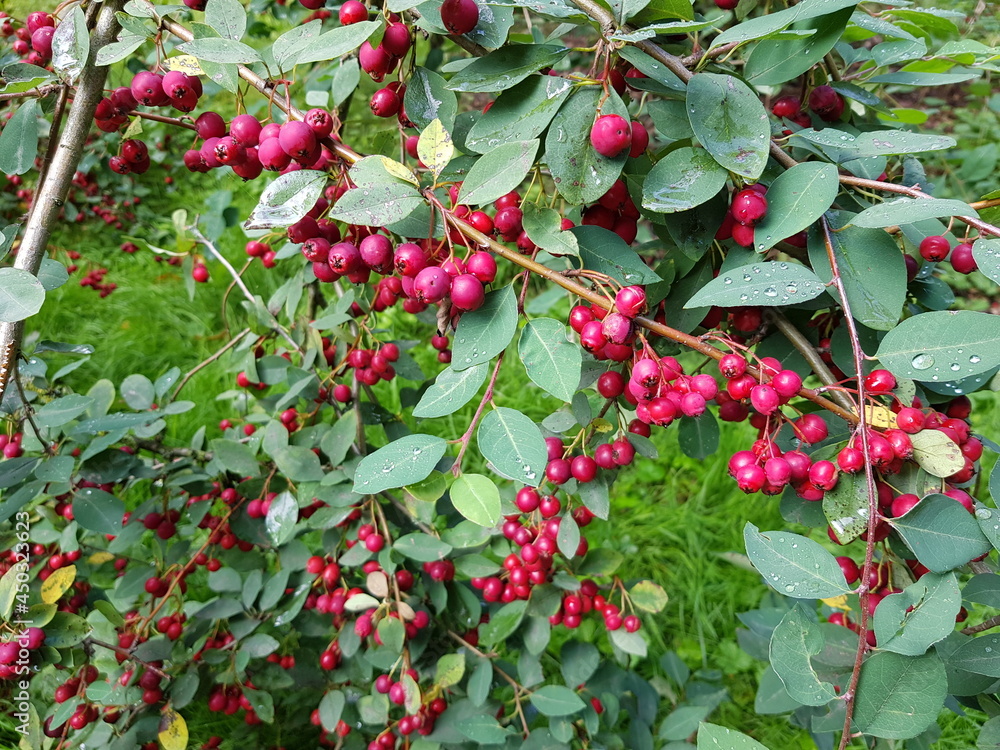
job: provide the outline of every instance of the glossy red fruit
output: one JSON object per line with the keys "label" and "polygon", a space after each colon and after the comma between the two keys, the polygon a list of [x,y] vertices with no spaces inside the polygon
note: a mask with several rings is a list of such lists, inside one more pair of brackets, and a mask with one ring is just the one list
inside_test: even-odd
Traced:
{"label": "glossy red fruit", "polygon": [[630,158],[636,158],[645,152],[648,147],[650,139],[649,134],[645,126],[641,123],[637,121],[631,121],[631,138],[629,154]]}
{"label": "glossy red fruit", "polygon": [[767,207],[767,202],[765,197],[756,190],[746,189],[738,192],[733,198],[730,210],[734,219],[741,224],[753,226],[766,215]]}
{"label": "glossy red fruit", "polygon": [[372,96],[370,103],[370,108],[373,114],[378,117],[387,118],[396,116],[399,111],[401,103],[399,98],[395,91],[388,88],[383,88],[376,91]]}
{"label": "glossy red fruit", "polygon": [[482,282],[475,276],[471,274],[460,274],[451,281],[451,299],[454,307],[464,311],[473,311],[481,307],[485,300],[485,291]]}
{"label": "glossy red fruit", "polygon": [[346,0],[341,7],[339,11],[339,20],[342,25],[349,25],[368,20],[369,15],[366,6],[357,0]]}
{"label": "glossy red fruit", "polygon": [[946,237],[942,236],[930,236],[925,238],[920,242],[919,249],[920,254],[927,262],[939,262],[946,259],[951,249],[950,243]]}
{"label": "glossy red fruit", "polygon": [[284,152],[293,159],[304,157],[313,151],[317,145],[316,136],[310,127],[303,122],[293,120],[282,125],[278,138],[279,144]]}
{"label": "glossy red fruit", "polygon": [[441,18],[443,24],[450,34],[460,35],[469,33],[477,26],[479,19],[479,9],[474,0],[445,0],[440,9]]}
{"label": "glossy red fruit", "polygon": [[618,115],[612,114],[599,116],[592,127],[590,135],[590,140],[593,147],[599,154],[611,158],[616,157],[632,144],[631,128],[628,121]]}
{"label": "glossy red fruit", "polygon": [[973,246],[968,243],[960,243],[953,248],[949,259],[951,264],[955,271],[964,274],[969,274],[979,269],[972,252]]}
{"label": "glossy red fruit", "polygon": [[784,96],[776,100],[772,106],[772,113],[777,117],[785,119],[792,119],[801,112],[801,100],[795,96]]}
{"label": "glossy red fruit", "polygon": [[217,112],[209,111],[203,113],[196,119],[195,124],[196,131],[199,137],[205,140],[215,137],[218,138],[226,135],[226,124],[222,117]]}

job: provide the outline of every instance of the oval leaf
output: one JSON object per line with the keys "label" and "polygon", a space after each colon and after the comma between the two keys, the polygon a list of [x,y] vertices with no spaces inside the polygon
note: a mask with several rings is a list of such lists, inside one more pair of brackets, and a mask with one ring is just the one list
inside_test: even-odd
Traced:
{"label": "oval leaf", "polygon": [[990,550],[991,545],[983,534],[974,516],[956,501],[946,495],[932,494],[924,498],[910,511],[901,517],[886,520],[897,532],[919,561],[933,572],[944,573],[961,566]]}
{"label": "oval leaf", "polygon": [[275,227],[288,227],[303,218],[322,194],[327,178],[326,173],[315,170],[298,170],[280,176],[268,185],[261,195],[257,205],[251,212],[244,225],[244,229],[269,229]]}
{"label": "oval leaf", "polygon": [[39,311],[45,299],[45,291],[39,279],[24,269],[8,268],[0,268],[0,322],[11,323],[26,319]]}
{"label": "oval leaf", "polygon": [[832,205],[839,188],[837,169],[835,165],[821,162],[807,162],[796,165],[780,175],[769,187],[767,192],[768,210],[766,215],[754,229],[754,247],[757,252],[764,252],[779,242],[810,226]]}
{"label": "oval leaf", "polygon": [[738,267],[711,280],[683,305],[686,309],[716,305],[724,307],[753,306],[783,306],[809,300],[819,296],[825,291],[825,286],[812,270],[802,265],[780,261],[770,261]]}
{"label": "oval leaf", "polygon": [[904,739],[917,736],[933,723],[942,709],[947,692],[947,679],[944,665],[939,657],[933,653],[917,657],[910,657],[890,652],[878,652],[869,657],[862,666],[856,694],[854,725],[858,731],[887,739]]}
{"label": "oval leaf", "polygon": [[951,381],[975,375],[1000,366],[1000,316],[970,311],[939,311],[925,313],[908,318],[886,334],[879,347],[877,356],[882,365],[899,377],[920,381]]}
{"label": "oval leaf", "polygon": [[353,491],[362,494],[371,494],[420,482],[429,475],[446,450],[446,442],[440,437],[422,434],[415,434],[403,437],[367,455],[359,464],[356,471]]}
{"label": "oval leaf", "polygon": [[460,198],[462,203],[470,205],[480,205],[491,202],[517,188],[533,166],[539,143],[537,138],[529,141],[505,143],[479,157],[468,172],[462,184]]}
{"label": "oval leaf", "polygon": [[796,598],[831,598],[850,591],[842,572],[834,557],[818,543],[805,537],[783,531],[761,532],[753,524],[747,523],[744,530],[744,537],[749,558],[768,584],[781,594]]}
{"label": "oval leaf", "polygon": [[504,407],[499,407],[488,413],[483,419],[478,429],[477,438],[480,451],[498,474],[531,486],[538,486],[542,480],[547,462],[547,450],[539,426],[519,411]]}
{"label": "oval leaf", "polygon": [[413,411],[413,417],[430,418],[445,416],[453,413],[466,404],[475,394],[486,380],[489,368],[488,364],[484,363],[459,371],[449,367],[439,373],[434,382],[424,393]]}
{"label": "oval leaf", "polygon": [[924,198],[911,198],[903,197],[876,205],[864,210],[854,218],[854,224],[859,227],[878,228],[908,224],[927,219],[957,216],[976,218],[977,214],[969,205],[961,201],[950,199]]}
{"label": "oval leaf", "polygon": [[490,528],[495,526],[501,515],[501,504],[499,491],[493,481],[483,475],[475,474],[463,474],[453,484],[450,491],[451,501],[455,508],[467,519],[481,526]]}
{"label": "oval leaf", "polygon": [[568,341],[564,323],[551,318],[539,318],[529,321],[521,331],[518,350],[521,359],[531,380],[549,393],[565,402],[570,402],[580,383],[582,367],[582,354],[579,346]]}
{"label": "oval leaf", "polygon": [[750,87],[734,76],[706,73],[698,73],[689,81],[686,100],[690,124],[698,140],[718,163],[727,170],[755,181],[762,173],[767,162],[770,140],[770,125],[767,113],[759,97]]}
{"label": "oval leaf", "polygon": [[509,285],[488,293],[483,304],[479,309],[462,315],[455,335],[451,368],[458,372],[489,361],[505,349],[512,339],[517,327],[517,299],[512,287]]}
{"label": "oval leaf", "polygon": [[729,173],[704,149],[684,147],[669,153],[650,170],[643,183],[642,206],[657,213],[670,213],[687,210],[703,203],[713,197],[724,187]]}
{"label": "oval leaf", "polygon": [[573,690],[565,686],[555,685],[547,685],[532,693],[530,699],[533,706],[541,713],[546,716],[565,716],[573,714],[583,709],[586,705],[581,697]]}

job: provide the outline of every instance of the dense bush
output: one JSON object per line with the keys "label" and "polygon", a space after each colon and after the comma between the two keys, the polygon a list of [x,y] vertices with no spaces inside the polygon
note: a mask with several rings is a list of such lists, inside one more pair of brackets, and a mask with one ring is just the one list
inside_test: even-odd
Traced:
{"label": "dense bush", "polygon": [[[614,479],[640,455],[656,458],[653,431],[677,423],[680,449],[699,460],[717,452],[723,423],[749,422],[757,437],[727,459],[735,487],[775,504],[797,531],[744,528],[748,560],[779,597],[743,617],[742,648],[766,662],[755,707],[809,730],[819,746],[929,747],[944,708],[997,714],[998,642],[1000,595],[992,558],[1000,530],[980,464],[997,443],[971,431],[972,391],[988,388],[1000,368],[1000,316],[953,307],[962,275],[991,291],[1000,278],[997,194],[972,203],[937,196],[917,155],[946,153],[956,141],[923,129],[926,113],[892,103],[898,92],[991,79],[997,50],[957,35],[961,13],[837,0],[804,0],[783,10],[733,2],[542,0],[497,5],[465,0],[288,7],[258,0],[185,0],[184,6],[107,0],[3,19],[1,170],[7,175],[0,251],[13,261],[0,269],[0,399],[7,429],[0,437],[0,533],[9,546],[0,563],[0,686],[23,747],[187,748],[192,715],[238,716],[202,747],[578,747],[760,748],[746,735],[704,722],[723,696],[672,658],[649,664],[645,619],[668,606],[667,591],[655,580],[618,577],[623,558],[596,529],[614,510]],[[70,389],[51,357],[93,351],[53,330],[25,336],[48,293],[77,271],[78,250],[48,252],[50,234],[59,223],[96,221],[132,232],[122,249],[182,267],[193,295],[225,277],[223,344],[199,366]],[[245,218],[224,190],[207,206],[176,205],[168,231],[148,231],[142,181],[176,164],[166,177],[261,185]],[[182,438],[173,425],[209,407],[189,382],[204,367],[230,372],[229,417]],[[530,417],[494,392],[505,364],[540,401]],[[281,280],[267,297],[243,278],[256,261]],[[105,298],[117,290],[100,267],[79,281]],[[663,717],[660,694],[686,687],[689,703]],[[239,221],[247,236],[243,269],[226,244]],[[1000,729],[992,718],[982,726],[979,747],[997,746]]]}

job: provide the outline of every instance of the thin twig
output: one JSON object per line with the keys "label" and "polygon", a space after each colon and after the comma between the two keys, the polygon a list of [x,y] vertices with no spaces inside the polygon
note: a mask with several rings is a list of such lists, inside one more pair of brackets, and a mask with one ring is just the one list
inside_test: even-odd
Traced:
{"label": "thin twig", "polygon": [[84,645],[91,645],[101,647],[112,651],[124,657],[129,660],[139,663],[147,670],[157,675],[162,679],[171,680],[172,676],[150,663],[139,658],[132,652],[120,646],[108,643],[88,636],[84,641]]}
{"label": "thin twig", "polygon": [[32,406],[27,401],[20,378],[19,367],[17,361],[15,361],[15,371],[12,376],[16,385],[22,406],[24,407],[25,416],[31,427],[37,439],[42,446],[45,453],[51,456],[55,453],[50,443],[41,434],[38,426],[34,419],[33,410]]}
{"label": "thin twig", "polygon": [[979,624],[963,628],[960,632],[965,635],[972,635],[1000,626],[1000,615],[997,615],[986,620]]}
{"label": "thin twig", "polygon": [[[860,589],[860,617],[858,633],[858,646],[849,684],[844,696],[846,703],[845,720],[839,750],[845,750],[851,739],[851,727],[856,701],[856,692],[864,656],[868,649],[867,639],[869,614],[868,607],[870,589],[869,582],[872,569],[877,527],[880,519],[875,474],[869,458],[868,426],[863,421],[859,429],[868,497],[867,537]],[[850,340],[855,369],[857,374],[858,414],[863,413],[866,397],[863,369],[865,356],[862,348],[834,250],[828,222],[824,217],[821,222],[827,254],[833,273],[833,280],[839,295]]]}
{"label": "thin twig", "polygon": [[251,332],[251,329],[246,328],[235,336],[222,347],[213,354],[186,373],[177,386],[171,396],[171,400],[175,400],[182,389],[195,374],[208,365],[217,360],[227,351],[233,347],[244,337]]}
{"label": "thin twig", "polygon": [[476,427],[487,403],[492,402],[493,392],[504,357],[505,351],[500,353],[485,392],[470,423],[469,427],[459,440],[461,447],[452,468],[453,475],[457,477],[461,474],[461,463]]}

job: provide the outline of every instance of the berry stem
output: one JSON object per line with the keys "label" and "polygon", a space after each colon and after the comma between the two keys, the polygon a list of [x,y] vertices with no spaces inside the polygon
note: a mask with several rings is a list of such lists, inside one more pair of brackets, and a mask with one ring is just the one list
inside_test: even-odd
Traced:
{"label": "berry stem", "polygon": [[461,447],[452,468],[452,474],[457,477],[461,474],[461,465],[464,454],[467,449],[472,436],[485,408],[486,404],[492,401],[493,392],[504,357],[505,352],[501,352],[498,358],[484,394],[467,430],[458,441]]}
{"label": "berry stem", "polygon": [[226,352],[233,347],[247,335],[251,332],[251,329],[247,328],[237,334],[227,343],[221,348],[186,373],[174,390],[170,398],[171,401],[175,400],[184,386],[188,383],[190,379],[202,369],[218,359]]}
{"label": "berry stem", "polygon": [[[869,612],[868,607],[870,575],[872,571],[874,549],[876,542],[876,530],[880,517],[878,503],[878,495],[873,468],[869,459],[869,445],[867,424],[863,422],[858,426],[862,449],[865,457],[864,468],[868,497],[868,517],[866,547],[860,587],[860,614],[857,651],[848,688],[845,694],[846,706],[845,721],[838,750],[845,750],[851,739],[851,727],[856,701],[856,691],[864,656],[868,649],[867,635],[869,628]],[[828,258],[833,272],[833,278],[844,312],[844,318],[848,331],[857,379],[857,390],[858,396],[857,413],[862,415],[866,397],[866,389],[863,371],[865,355],[862,349],[857,329],[839,270],[837,258],[833,248],[829,225],[825,217],[820,219]]]}
{"label": "berry stem", "polygon": [[84,646],[91,645],[101,647],[112,651],[124,657],[129,660],[140,664],[147,670],[168,681],[172,679],[171,675],[154,666],[148,662],[141,659],[136,656],[129,650],[88,636],[83,643]]}

